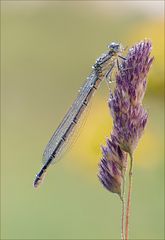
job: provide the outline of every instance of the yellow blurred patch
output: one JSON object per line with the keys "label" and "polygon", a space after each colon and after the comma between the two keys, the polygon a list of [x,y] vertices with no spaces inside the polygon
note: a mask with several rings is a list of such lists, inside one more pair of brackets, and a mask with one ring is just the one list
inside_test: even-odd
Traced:
{"label": "yellow blurred patch", "polygon": [[92,103],[92,106],[90,106],[90,112],[88,113],[87,120],[82,130],[80,127],[81,134],[74,145],[71,154],[75,161],[86,165],[87,163],[88,167],[94,168],[93,167],[93,165],[97,165],[98,162],[101,156],[101,152],[100,148],[101,144],[105,145],[105,140],[107,135],[109,138],[112,127],[112,120],[110,115],[108,105],[107,103],[108,99],[108,95],[107,97],[107,101],[101,97],[95,96]]}
{"label": "yellow blurred patch", "polygon": [[153,133],[151,129],[148,129],[148,130],[144,132],[144,134],[140,140],[137,148],[135,152],[135,161],[136,165],[138,165],[144,168],[151,168],[155,167],[155,165],[159,164],[162,159],[163,161],[163,157],[161,160],[163,147],[163,143],[162,143],[156,139],[158,139],[156,134]]}

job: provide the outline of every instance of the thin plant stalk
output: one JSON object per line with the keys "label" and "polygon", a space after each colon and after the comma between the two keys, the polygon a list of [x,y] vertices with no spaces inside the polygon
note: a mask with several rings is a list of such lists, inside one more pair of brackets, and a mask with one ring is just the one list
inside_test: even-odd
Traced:
{"label": "thin plant stalk", "polygon": [[125,207],[125,201],[124,197],[121,197],[122,208],[122,212],[121,215],[122,213],[121,220],[121,239],[124,240],[125,239],[124,230],[124,221]]}
{"label": "thin plant stalk", "polygon": [[125,239],[124,232],[124,220],[125,206],[125,202],[123,198],[121,197],[122,208],[122,212],[121,223],[121,239],[124,240]]}
{"label": "thin plant stalk", "polygon": [[125,218],[125,171],[123,168],[122,174],[123,178],[122,185],[122,194],[120,198],[121,198],[122,206],[121,225],[121,239],[124,240],[125,240],[125,234],[124,232],[125,228],[124,230],[125,226],[124,222]]}
{"label": "thin plant stalk", "polygon": [[132,177],[133,161],[133,156],[130,152],[130,166],[129,173],[128,188],[128,193],[127,202],[126,213],[126,217],[125,232],[125,240],[128,240],[129,236],[129,224],[130,216],[131,200],[132,184]]}

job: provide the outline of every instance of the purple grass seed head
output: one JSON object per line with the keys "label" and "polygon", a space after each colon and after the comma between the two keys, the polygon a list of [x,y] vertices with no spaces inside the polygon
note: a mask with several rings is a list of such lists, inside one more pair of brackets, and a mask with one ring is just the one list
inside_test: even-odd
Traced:
{"label": "purple grass seed head", "polygon": [[109,106],[110,110],[113,120],[113,129],[111,134],[110,139],[107,139],[106,146],[102,148],[102,152],[103,156],[99,165],[99,172],[98,176],[101,182],[106,189],[121,196],[121,186],[127,165],[127,153],[132,155],[137,145],[139,140],[143,133],[146,125],[148,116],[145,110],[142,105],[142,101],[146,90],[147,80],[147,75],[153,60],[150,56],[152,46],[150,41],[144,40],[137,44],[132,47],[129,51],[126,57],[126,60],[123,60],[121,68],[116,75],[116,86],[113,94],[110,92]]}
{"label": "purple grass seed head", "polygon": [[116,138],[118,143],[123,150],[129,153],[133,153],[142,134],[146,125],[148,116],[146,111],[142,108],[142,102],[146,89],[146,81],[148,72],[153,61],[153,58],[150,58],[150,54],[152,47],[151,42],[146,40],[141,42],[137,44],[129,50],[128,54],[125,61],[123,61],[122,66],[118,73],[116,77],[116,87],[114,91],[113,97],[110,98],[109,103],[110,110],[113,118],[114,127],[113,134]]}
{"label": "purple grass seed head", "polygon": [[107,139],[107,143],[106,147],[102,147],[102,151],[103,157],[99,165],[99,174],[98,176],[101,182],[106,189],[114,193],[121,194],[121,186],[124,173],[126,166],[126,153],[120,149],[119,145],[115,142],[115,138],[111,139],[112,140]]}

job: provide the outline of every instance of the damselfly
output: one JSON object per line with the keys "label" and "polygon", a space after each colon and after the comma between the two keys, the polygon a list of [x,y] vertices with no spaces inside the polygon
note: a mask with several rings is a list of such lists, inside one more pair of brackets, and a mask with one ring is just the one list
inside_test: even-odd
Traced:
{"label": "damselfly", "polygon": [[122,47],[119,43],[112,43],[108,45],[109,50],[98,58],[93,66],[93,69],[90,75],[88,76],[86,81],[80,90],[78,95],[55,132],[50,140],[47,145],[43,154],[43,166],[40,171],[36,176],[34,183],[34,187],[37,187],[43,179],[46,171],[50,164],[56,161],[58,153],[64,148],[64,143],[67,141],[80,118],[83,112],[86,108],[92,96],[97,89],[103,79],[109,80],[109,76],[111,75],[112,71],[116,65],[119,67],[118,57],[125,59],[120,55],[124,49]]}

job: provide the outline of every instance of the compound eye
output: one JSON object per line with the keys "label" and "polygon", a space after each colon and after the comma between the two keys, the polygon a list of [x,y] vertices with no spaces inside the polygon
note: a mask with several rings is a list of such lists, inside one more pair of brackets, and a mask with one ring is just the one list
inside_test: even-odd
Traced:
{"label": "compound eye", "polygon": [[110,49],[114,48],[114,43],[112,43],[108,45],[109,50]]}
{"label": "compound eye", "polygon": [[115,50],[115,51],[119,48],[119,44],[114,42],[112,42],[112,43],[108,45],[108,48],[111,50]]}

